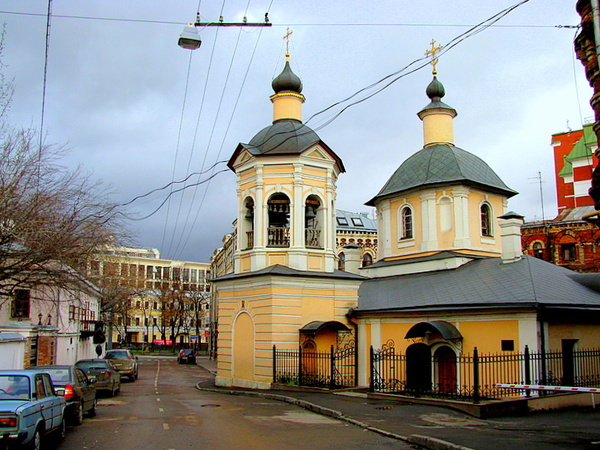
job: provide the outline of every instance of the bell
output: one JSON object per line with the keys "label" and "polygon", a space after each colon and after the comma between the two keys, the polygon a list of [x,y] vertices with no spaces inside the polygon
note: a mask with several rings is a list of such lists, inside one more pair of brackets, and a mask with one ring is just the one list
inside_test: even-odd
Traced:
{"label": "bell", "polygon": [[253,213],[253,209],[251,208],[247,208],[247,212],[245,216],[246,219],[251,220],[252,220],[254,215]]}
{"label": "bell", "polygon": [[307,206],[305,215],[306,219],[314,219],[316,216],[316,214],[313,207],[309,206]]}

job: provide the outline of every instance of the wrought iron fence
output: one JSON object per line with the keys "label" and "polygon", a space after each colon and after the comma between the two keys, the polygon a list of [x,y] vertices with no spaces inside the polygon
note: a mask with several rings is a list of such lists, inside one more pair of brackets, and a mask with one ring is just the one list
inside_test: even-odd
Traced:
{"label": "wrought iron fence", "polygon": [[[587,349],[564,352],[541,352],[531,353],[526,346],[524,353],[489,354],[480,355],[475,347],[473,354],[453,355],[430,355],[418,357],[396,352],[393,341],[389,341],[378,350],[371,348],[370,357],[370,391],[400,393],[413,396],[425,396],[467,399],[477,402],[481,399],[493,399],[511,397],[530,396],[532,392],[525,390],[511,390],[495,387],[498,383],[555,385],[583,387],[591,387],[600,386],[600,349]],[[547,395],[543,391],[535,395]]]}
{"label": "wrought iron fence", "polygon": [[345,387],[352,387],[356,385],[356,351],[354,343],[349,343],[344,348],[336,349],[332,346],[329,352],[317,352],[313,350],[298,348],[298,350],[278,350],[273,345],[273,382],[278,383],[292,385],[318,387],[333,389]]}

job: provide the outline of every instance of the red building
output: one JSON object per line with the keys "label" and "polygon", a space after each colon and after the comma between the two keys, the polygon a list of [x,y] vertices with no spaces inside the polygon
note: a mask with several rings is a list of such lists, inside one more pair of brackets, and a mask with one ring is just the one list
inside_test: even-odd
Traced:
{"label": "red building", "polygon": [[558,216],[551,220],[524,224],[522,230],[522,246],[525,253],[579,272],[598,272],[600,268],[600,229],[595,225],[584,220],[583,216],[594,212],[594,202],[588,193],[591,183],[593,170],[598,164],[598,160],[594,153],[597,147],[596,137],[590,124],[584,126],[584,129],[554,134],[551,139],[554,151],[555,173]]}

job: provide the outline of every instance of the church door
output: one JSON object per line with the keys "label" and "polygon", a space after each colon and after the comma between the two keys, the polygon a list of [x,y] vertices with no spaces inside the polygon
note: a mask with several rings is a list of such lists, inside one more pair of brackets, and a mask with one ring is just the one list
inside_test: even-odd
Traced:
{"label": "church door", "polygon": [[422,343],[417,343],[408,347],[406,351],[406,386],[408,391],[426,392],[431,390],[431,370],[432,364],[431,351],[430,347]]}
{"label": "church door", "polygon": [[435,351],[435,359],[437,366],[437,375],[438,391],[446,393],[455,393],[457,385],[456,355],[450,347],[442,346]]}

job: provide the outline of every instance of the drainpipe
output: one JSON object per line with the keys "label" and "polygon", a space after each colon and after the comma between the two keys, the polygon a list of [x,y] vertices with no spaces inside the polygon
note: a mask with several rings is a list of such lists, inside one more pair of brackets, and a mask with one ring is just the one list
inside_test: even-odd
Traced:
{"label": "drainpipe", "polygon": [[592,11],[593,21],[594,36],[596,55],[598,55],[600,48],[600,0],[591,0]]}

